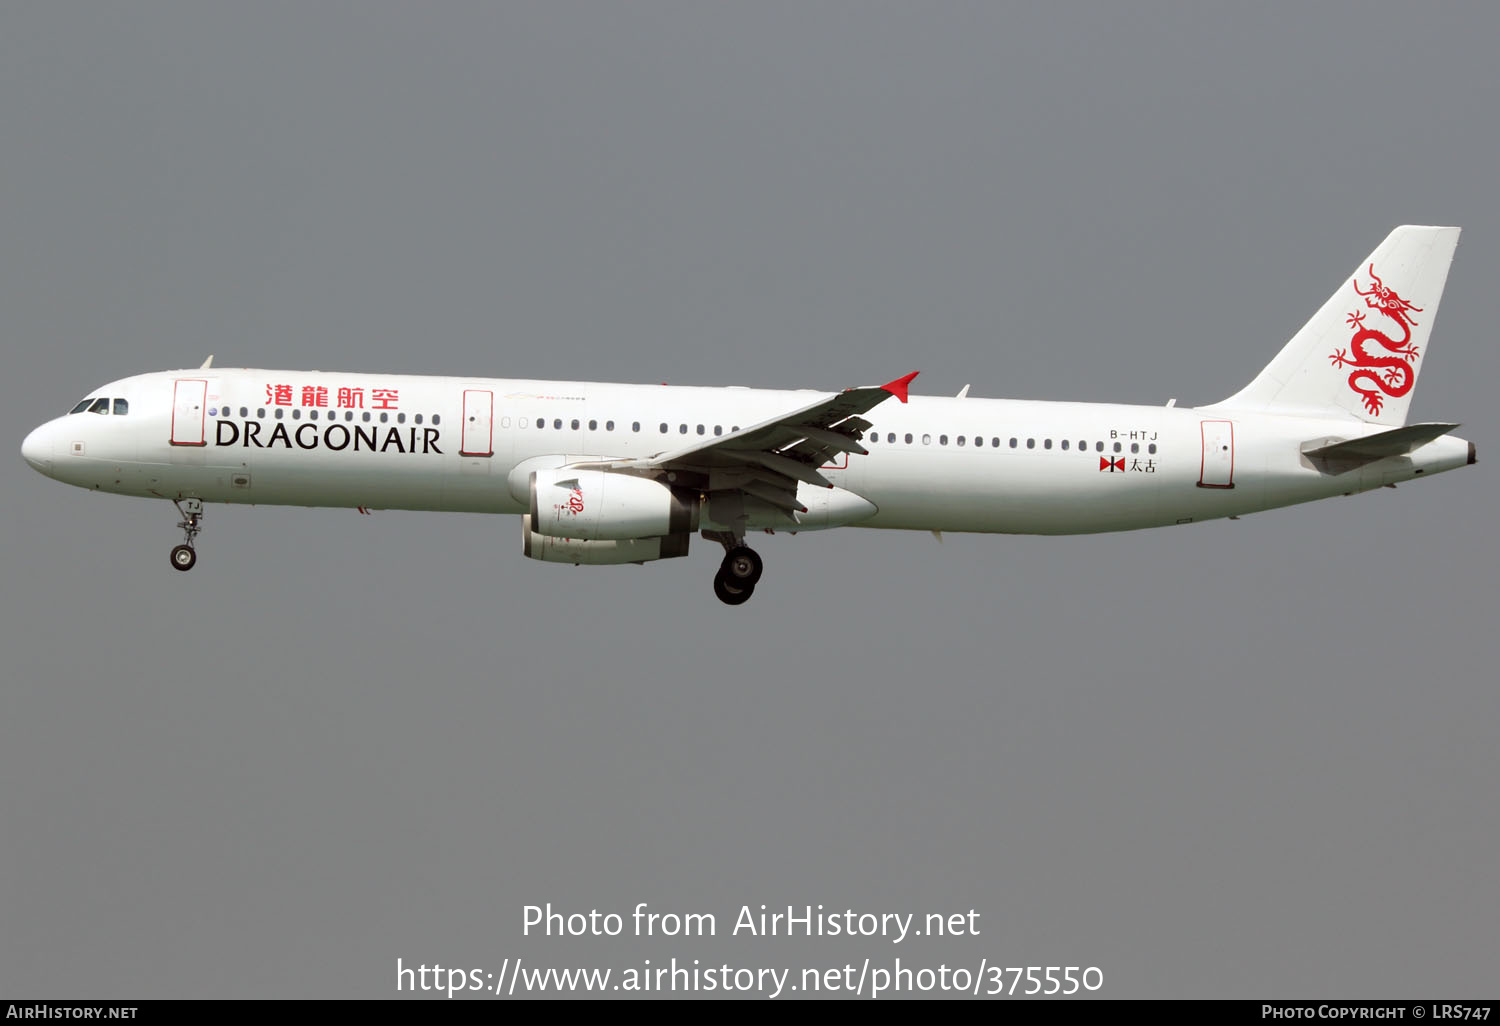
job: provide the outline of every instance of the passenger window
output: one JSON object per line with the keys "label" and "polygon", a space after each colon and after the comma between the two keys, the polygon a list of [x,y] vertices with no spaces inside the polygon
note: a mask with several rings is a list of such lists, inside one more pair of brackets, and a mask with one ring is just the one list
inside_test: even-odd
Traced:
{"label": "passenger window", "polygon": [[588,425],[589,431],[597,431],[597,420],[590,420]]}
{"label": "passenger window", "polygon": [[435,425],[440,424],[440,415],[434,414],[431,419],[431,423]]}
{"label": "passenger window", "polygon": [[90,406],[88,412],[103,415],[107,415],[109,411],[109,399],[105,398],[99,398]]}
{"label": "passenger window", "polygon": [[632,422],[632,431],[638,433],[641,429],[640,422]]}
{"label": "passenger window", "polygon": [[265,416],[265,408],[257,408],[256,413],[256,417],[263,419]]}
{"label": "passenger window", "polygon": [[939,436],[939,444],[945,446],[948,444],[948,436],[945,434]]}
{"label": "passenger window", "polygon": [[[292,408],[292,419],[300,419],[301,412],[300,408]],[[382,413],[382,421],[386,420],[386,415]]]}
{"label": "passenger window", "polygon": [[1155,443],[1148,444],[1148,453],[1153,454],[1157,453],[1157,447]]}
{"label": "passenger window", "polygon": [[[389,423],[389,413],[382,412],[379,417],[380,423]],[[295,410],[294,413],[295,416]]]}
{"label": "passenger window", "polygon": [[1026,447],[1029,449],[1035,449],[1035,438],[1028,438],[1026,442]]}
{"label": "passenger window", "polygon": [[1052,440],[1049,438],[1044,440],[1044,449],[1049,450],[1052,448]]}
{"label": "passenger window", "polygon": [[[991,443],[992,447],[1000,448],[1000,438],[996,437],[991,439]],[[1011,443],[1014,445],[1014,442]]]}
{"label": "passenger window", "polygon": [[913,435],[910,433],[908,433],[904,436],[906,444],[911,444],[913,441]]}
{"label": "passenger window", "polygon": [[1096,443],[1096,448],[1095,446],[1097,452],[1104,452],[1104,442],[1100,441]]}
{"label": "passenger window", "polygon": [[922,444],[927,445],[931,445],[931,435],[923,433],[922,438]]}
{"label": "passenger window", "polygon": [[[414,415],[414,423],[420,426],[423,422],[423,415],[419,413]],[[509,426],[509,418],[503,418],[503,426]]]}
{"label": "passenger window", "polygon": [[888,433],[887,439],[889,443],[895,443],[896,439],[895,433]]}
{"label": "passenger window", "polygon": [[1066,439],[1063,439],[1060,444],[1060,446],[1063,451],[1067,451],[1070,446],[1070,441]]}
{"label": "passenger window", "polygon": [[572,419],[570,426],[571,430],[578,430],[580,426],[580,421],[576,419]]}
{"label": "passenger window", "polygon": [[696,433],[700,436],[705,435],[705,425],[699,423],[696,427]]}
{"label": "passenger window", "polygon": [[[370,411],[364,411],[362,414],[362,420],[367,423],[371,421],[372,415]],[[280,409],[278,408],[275,415],[280,416]]]}
{"label": "passenger window", "polygon": [[1139,443],[1131,443],[1131,451],[1133,455],[1139,453]]}
{"label": "passenger window", "polygon": [[679,433],[684,435],[687,433],[688,427],[685,423],[679,425]]}
{"label": "passenger window", "polygon": [[128,403],[125,399],[119,398],[113,399],[113,415],[118,416],[122,416],[128,414]]}
{"label": "passenger window", "polygon": [[[562,430],[562,420],[559,418],[554,418],[552,424],[554,430]],[[576,427],[576,421],[575,424]]]}
{"label": "passenger window", "polygon": [[1113,452],[1118,453],[1122,451],[1122,444],[1116,441],[1113,445]]}
{"label": "passenger window", "polygon": [[607,432],[612,432],[615,428],[615,423],[612,419],[606,422],[605,428]]}
{"label": "passenger window", "polygon": [[1018,444],[1018,439],[1015,437],[1011,437],[1009,440],[1009,447],[1013,449],[1017,448]]}
{"label": "passenger window", "polygon": [[664,421],[659,427],[660,433],[666,434],[669,429],[667,424]]}
{"label": "passenger window", "polygon": [[[276,407],[274,411],[274,415],[276,419],[284,419],[284,409],[281,407]],[[367,412],[364,417],[368,421],[370,416]]]}
{"label": "passenger window", "polygon": [[[506,416],[501,418],[500,424],[502,428],[509,429],[511,422],[510,417]],[[416,415],[415,420],[420,424],[420,415]]]}
{"label": "passenger window", "polygon": [[961,447],[965,445],[965,436],[958,436],[956,440],[957,445]]}
{"label": "passenger window", "polygon": [[86,411],[93,400],[92,396],[79,402],[70,412],[70,414],[75,414]]}
{"label": "passenger window", "polygon": [[717,436],[722,436],[722,425],[714,425],[714,434],[717,438]]}
{"label": "passenger window", "polygon": [[536,423],[537,429],[545,429],[546,425],[546,422],[544,418],[537,418]]}

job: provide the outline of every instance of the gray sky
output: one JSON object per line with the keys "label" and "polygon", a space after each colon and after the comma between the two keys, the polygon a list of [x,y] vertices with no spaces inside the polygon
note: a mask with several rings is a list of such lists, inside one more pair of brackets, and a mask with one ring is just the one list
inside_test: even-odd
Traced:
{"label": "gray sky", "polygon": [[[1106,996],[1460,996],[1492,989],[1497,953],[1497,713],[1492,393],[1500,374],[1490,308],[1500,257],[1494,4],[1321,4],[181,3],[0,5],[0,433],[8,447],[0,556],[0,996],[394,997],[396,959],[491,970],[502,961],[625,968],[674,956],[736,966],[1071,964],[1100,966]],[[1481,451],[1479,466],[1390,491],[1193,527],[1090,538],[954,537],[850,531],[764,539],[766,577],[753,602],[733,610],[710,598],[715,551],[645,567],[573,568],[525,561],[517,520],[450,514],[210,507],[194,573],[170,570],[175,514],[166,504],[82,492],[31,473],[18,454],[25,432],[108,379],[202,362],[271,367],[838,388],[921,370],[920,392],[1182,404],[1214,402],[1246,383],[1392,226],[1406,222],[1465,227],[1411,418],[1457,420]],[[723,935],[741,904],[981,914],[978,938],[656,941],[523,938],[522,906],[549,902],[567,910],[716,912]]]}

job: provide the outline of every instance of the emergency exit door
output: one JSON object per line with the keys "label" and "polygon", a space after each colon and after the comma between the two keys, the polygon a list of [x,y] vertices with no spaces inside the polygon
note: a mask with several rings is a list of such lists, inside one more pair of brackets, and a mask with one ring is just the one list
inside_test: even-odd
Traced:
{"label": "emergency exit door", "polygon": [[493,392],[488,390],[464,390],[463,395],[463,422],[460,455],[472,457],[480,456],[484,457],[493,456]]}
{"label": "emergency exit door", "polygon": [[1202,421],[1201,425],[1202,441],[1202,459],[1198,486],[1208,488],[1233,488],[1234,452],[1233,423],[1229,421]]}
{"label": "emergency exit door", "polygon": [[206,446],[205,434],[206,402],[207,379],[179,379],[174,382],[174,396],[170,435],[170,443],[175,446]]}

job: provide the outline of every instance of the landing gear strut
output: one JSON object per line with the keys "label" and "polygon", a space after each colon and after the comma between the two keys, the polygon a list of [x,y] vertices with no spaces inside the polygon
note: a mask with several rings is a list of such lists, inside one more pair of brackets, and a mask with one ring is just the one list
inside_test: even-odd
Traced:
{"label": "landing gear strut", "polygon": [[173,569],[186,572],[195,566],[197,558],[193,542],[202,529],[203,511],[202,500],[197,497],[173,501],[183,519],[178,525],[184,532],[184,542],[172,549],[170,559]]}
{"label": "landing gear strut", "polygon": [[714,580],[714,593],[721,601],[730,605],[741,605],[750,598],[763,572],[763,561],[757,553],[744,545],[742,536],[737,537],[726,533],[704,533],[721,543],[727,552]]}

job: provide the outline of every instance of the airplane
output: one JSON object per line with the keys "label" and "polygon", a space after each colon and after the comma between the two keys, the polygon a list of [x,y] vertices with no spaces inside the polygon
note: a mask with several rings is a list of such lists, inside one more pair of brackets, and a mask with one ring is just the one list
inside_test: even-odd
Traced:
{"label": "airplane", "polygon": [[1392,231],[1250,384],[1221,402],[1194,408],[991,399],[910,395],[914,372],[887,383],[832,392],[229,368],[212,366],[145,374],[108,383],[26,436],[22,456],[43,475],[90,490],[170,500],[179,510],[183,541],[170,552],[171,567],[186,572],[197,563],[195,544],[209,503],[480,512],[521,516],[523,555],[544,562],[590,565],[640,563],[686,556],[694,533],[725,549],[713,588],[720,601],[737,606],[752,597],[764,562],[745,542],[750,533],[819,531],[844,526],[919,531],[1057,535],[1123,531],[1224,518],[1387,486],[1476,463],[1476,446],[1452,435],[1456,422],[1405,423],[1460,229],[1403,225]]}

